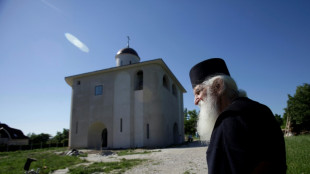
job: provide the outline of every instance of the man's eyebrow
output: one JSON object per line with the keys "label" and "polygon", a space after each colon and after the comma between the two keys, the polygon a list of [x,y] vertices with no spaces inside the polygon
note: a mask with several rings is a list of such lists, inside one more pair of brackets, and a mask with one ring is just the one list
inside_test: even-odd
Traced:
{"label": "man's eyebrow", "polygon": [[201,90],[202,86],[201,85],[197,85],[194,89],[194,92],[197,92]]}

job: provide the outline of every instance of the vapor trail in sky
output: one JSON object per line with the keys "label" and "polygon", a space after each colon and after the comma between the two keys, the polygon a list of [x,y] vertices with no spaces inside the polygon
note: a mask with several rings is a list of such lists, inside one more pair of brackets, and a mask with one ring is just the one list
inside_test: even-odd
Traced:
{"label": "vapor trail in sky", "polygon": [[69,40],[68,41],[78,48],[82,51],[87,53],[89,52],[89,48],[82,42],[76,37],[73,35],[69,33],[65,33],[65,37]]}
{"label": "vapor trail in sky", "polygon": [[41,0],[43,3],[55,10],[61,12],[61,10],[55,6],[48,2],[46,1],[48,0]]}

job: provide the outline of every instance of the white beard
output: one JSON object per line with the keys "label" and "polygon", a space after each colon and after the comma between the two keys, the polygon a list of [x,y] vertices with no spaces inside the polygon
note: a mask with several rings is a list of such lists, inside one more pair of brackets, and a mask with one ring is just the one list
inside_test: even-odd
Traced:
{"label": "white beard", "polygon": [[203,102],[202,99],[199,103],[200,109],[200,111],[197,124],[197,130],[200,137],[200,140],[204,143],[209,143],[214,126],[214,125],[219,115],[219,110],[217,105],[217,101],[215,97],[213,97],[208,94],[207,97],[206,96]]}

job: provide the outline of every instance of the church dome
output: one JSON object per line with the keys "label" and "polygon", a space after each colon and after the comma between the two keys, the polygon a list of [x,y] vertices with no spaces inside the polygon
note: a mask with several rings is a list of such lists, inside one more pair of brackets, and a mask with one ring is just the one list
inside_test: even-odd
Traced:
{"label": "church dome", "polygon": [[130,65],[131,64],[138,63],[140,62],[140,58],[135,50],[129,47],[129,46],[126,48],[124,48],[118,51],[115,57],[116,59],[116,66]]}
{"label": "church dome", "polygon": [[134,55],[138,57],[139,57],[137,53],[134,49],[127,47],[128,48],[124,48],[118,51],[117,54],[117,55],[124,54],[125,53]]}

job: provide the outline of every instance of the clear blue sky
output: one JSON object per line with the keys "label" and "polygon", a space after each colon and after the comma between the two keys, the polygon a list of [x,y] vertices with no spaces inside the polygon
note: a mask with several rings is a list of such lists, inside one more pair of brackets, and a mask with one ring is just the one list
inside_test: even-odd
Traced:
{"label": "clear blue sky", "polygon": [[[131,39],[130,46],[136,50],[143,61],[162,58],[188,92],[184,94],[184,107],[190,110],[199,108],[193,104],[193,96],[188,73],[191,67],[202,60],[213,57],[220,57],[225,59],[232,76],[237,82],[239,87],[247,91],[249,97],[257,101],[268,105],[274,113],[282,115],[286,106],[287,95],[295,93],[296,87],[305,83],[310,83],[310,0],[280,0],[276,1],[262,0],[253,1],[225,0],[213,1],[209,0],[193,1],[186,0],[172,1],[161,0],[157,1],[143,0],[83,0],[0,0],[0,121],[12,127],[20,129],[26,134],[31,132],[55,134],[65,128],[69,128],[71,100],[71,87],[64,82],[64,77],[108,68],[116,66],[115,55],[119,49],[126,47],[128,35]],[[89,48],[89,52],[83,52],[67,40],[64,33],[69,33],[75,36]]]}

